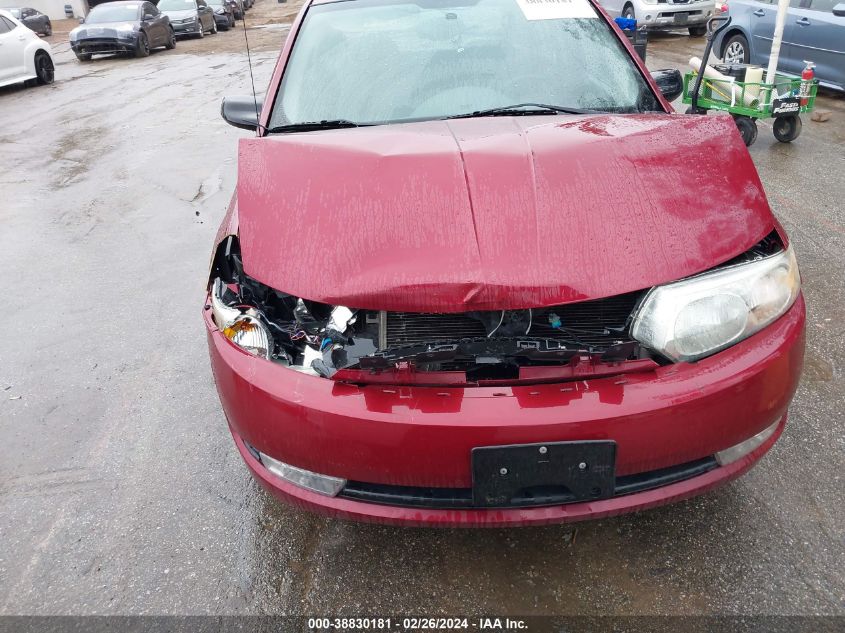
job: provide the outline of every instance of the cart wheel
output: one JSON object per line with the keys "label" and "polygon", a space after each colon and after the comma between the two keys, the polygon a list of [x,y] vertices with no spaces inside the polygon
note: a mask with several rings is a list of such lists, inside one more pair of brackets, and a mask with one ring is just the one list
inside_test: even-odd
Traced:
{"label": "cart wheel", "polygon": [[744,116],[735,116],[734,119],[738,129],[746,146],[751,146],[755,141],[757,137],[758,131],[756,122],[753,118]]}
{"label": "cart wheel", "polygon": [[776,139],[783,143],[787,143],[793,141],[800,135],[802,128],[802,122],[799,116],[795,115],[779,117],[774,120],[773,127],[773,132]]}

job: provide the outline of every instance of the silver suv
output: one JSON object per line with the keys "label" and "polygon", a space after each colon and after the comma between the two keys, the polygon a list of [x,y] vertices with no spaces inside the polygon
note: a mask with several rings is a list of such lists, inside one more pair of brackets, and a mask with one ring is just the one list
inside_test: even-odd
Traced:
{"label": "silver suv", "polygon": [[606,10],[611,17],[624,17],[637,19],[638,26],[644,25],[650,30],[687,28],[690,34],[696,36],[704,36],[706,29],[706,21],[715,14],[715,0],[598,0],[599,4]]}

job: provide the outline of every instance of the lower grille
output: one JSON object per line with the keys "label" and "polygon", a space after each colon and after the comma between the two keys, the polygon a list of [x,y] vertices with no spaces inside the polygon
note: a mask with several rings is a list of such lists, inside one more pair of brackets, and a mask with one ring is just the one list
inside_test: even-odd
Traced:
{"label": "lower grille", "polygon": [[659,13],[658,18],[670,18],[683,13],[686,13],[688,16],[693,17],[702,15],[703,12],[699,10],[699,11],[674,12],[663,12]]}
{"label": "lower grille", "polygon": [[[445,488],[398,486],[349,481],[338,496],[344,498],[383,505],[407,507],[423,507],[437,509],[474,508],[472,488]],[[672,467],[631,475],[616,477],[614,498],[665,486],[698,476],[717,468],[718,464],[712,456]],[[566,504],[577,502],[573,494],[562,493],[552,497],[533,498],[523,497],[514,499],[507,507],[537,507]]]}
{"label": "lower grille", "polygon": [[[575,336],[579,342],[589,346],[602,346],[627,337],[624,333],[629,316],[644,293],[640,291],[597,300],[531,310],[531,321],[530,336],[560,340],[570,340]],[[409,345],[451,341],[486,337],[487,333],[481,321],[463,313],[455,314],[388,312],[386,316],[387,333],[386,340],[388,348]],[[559,317],[562,328],[553,328],[549,321],[552,313]]]}
{"label": "lower grille", "polygon": [[104,52],[111,52],[122,51],[132,47],[132,42],[127,42],[123,43],[115,39],[86,39],[79,43],[80,48],[84,51],[89,53]]}

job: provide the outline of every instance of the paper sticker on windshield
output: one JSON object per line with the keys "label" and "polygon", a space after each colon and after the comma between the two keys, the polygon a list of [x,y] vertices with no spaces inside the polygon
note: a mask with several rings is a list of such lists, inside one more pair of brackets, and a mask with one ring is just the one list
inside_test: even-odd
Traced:
{"label": "paper sticker on windshield", "polygon": [[595,18],[599,17],[587,0],[516,0],[526,19],[531,20],[565,19],[582,18]]}

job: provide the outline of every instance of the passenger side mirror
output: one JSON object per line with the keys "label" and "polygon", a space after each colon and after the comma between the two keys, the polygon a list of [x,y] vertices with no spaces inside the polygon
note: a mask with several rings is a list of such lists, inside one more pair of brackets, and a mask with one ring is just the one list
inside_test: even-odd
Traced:
{"label": "passenger side mirror", "polygon": [[86,23],[85,22],[85,18],[84,17],[80,17],[79,19],[79,23],[82,24]]}
{"label": "passenger side mirror", "polygon": [[845,17],[845,3],[839,3],[833,7],[832,11],[834,16],[841,17]]}
{"label": "passenger side mirror", "polygon": [[683,93],[683,79],[679,70],[675,69],[662,69],[651,72],[651,75],[660,91],[666,100],[671,102]]}
{"label": "passenger side mirror", "polygon": [[221,107],[221,115],[224,120],[231,125],[238,128],[248,130],[256,130],[258,127],[258,116],[263,106],[263,98],[256,99],[252,96],[240,96],[236,97],[227,97],[222,100]]}

